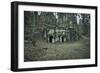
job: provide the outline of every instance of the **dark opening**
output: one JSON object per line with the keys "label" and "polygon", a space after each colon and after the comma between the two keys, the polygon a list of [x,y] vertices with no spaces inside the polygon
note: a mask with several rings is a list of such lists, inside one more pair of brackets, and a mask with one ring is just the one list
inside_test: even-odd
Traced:
{"label": "dark opening", "polygon": [[53,36],[50,36],[49,38],[49,42],[52,43]]}
{"label": "dark opening", "polygon": [[64,42],[64,37],[62,37],[62,42]]}

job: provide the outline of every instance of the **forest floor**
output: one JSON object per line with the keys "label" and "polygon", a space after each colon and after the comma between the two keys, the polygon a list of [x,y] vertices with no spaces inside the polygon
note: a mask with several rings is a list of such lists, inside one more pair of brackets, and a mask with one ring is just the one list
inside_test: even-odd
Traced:
{"label": "forest floor", "polygon": [[25,60],[23,61],[39,61],[54,60],[59,60],[74,59],[85,59],[90,58],[90,49],[88,45],[86,43],[88,42],[84,43],[81,39],[81,41],[79,41],[71,43],[72,42],[68,43],[47,43],[46,41],[40,40],[36,42],[36,46],[32,46],[31,48],[25,48],[24,53],[24,58]]}

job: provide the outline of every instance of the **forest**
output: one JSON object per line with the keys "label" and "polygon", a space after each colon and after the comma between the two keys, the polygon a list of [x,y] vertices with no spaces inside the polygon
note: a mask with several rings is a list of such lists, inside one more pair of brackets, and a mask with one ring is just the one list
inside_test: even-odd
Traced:
{"label": "forest", "polygon": [[74,59],[85,59],[90,58],[90,14],[76,13],[68,13],[52,12],[34,11],[24,11],[24,60],[25,62],[30,61],[40,61],[53,60],[57,60]]}

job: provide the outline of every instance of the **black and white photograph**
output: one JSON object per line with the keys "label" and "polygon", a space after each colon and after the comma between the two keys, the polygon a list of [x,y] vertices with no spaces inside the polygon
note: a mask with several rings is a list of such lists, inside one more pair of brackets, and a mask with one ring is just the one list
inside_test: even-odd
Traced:
{"label": "black and white photograph", "polygon": [[71,13],[67,13],[51,12],[33,11],[24,11],[24,60],[25,62],[30,61],[38,61],[55,60],[60,60],[77,59],[86,59],[90,58],[90,23],[91,25],[90,21],[91,15],[89,14]]}

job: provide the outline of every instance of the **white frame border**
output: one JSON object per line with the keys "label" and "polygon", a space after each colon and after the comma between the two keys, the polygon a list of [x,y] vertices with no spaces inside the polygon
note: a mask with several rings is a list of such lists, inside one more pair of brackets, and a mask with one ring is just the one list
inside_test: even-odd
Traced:
{"label": "white frame border", "polygon": [[[35,5],[31,6],[23,5],[19,5],[18,8],[18,36],[19,34],[18,39],[19,37],[18,42],[18,46],[19,44],[18,49],[18,68],[29,68],[44,67],[59,66],[67,66],[78,65],[91,64],[95,64],[95,11],[94,9],[90,9],[76,8],[69,8],[65,7],[67,8],[59,7],[55,7],[39,6],[33,6]],[[66,13],[64,12],[69,13],[67,12],[72,13],[87,13],[91,14],[91,28],[90,33],[91,31],[91,37],[90,39],[91,43],[90,41],[91,48],[90,55],[90,59],[86,59],[74,60],[66,60],[50,61],[44,61],[28,62],[24,62],[24,41],[23,43],[24,39],[24,11],[39,11],[54,12],[60,12],[64,13],[62,12]]]}

